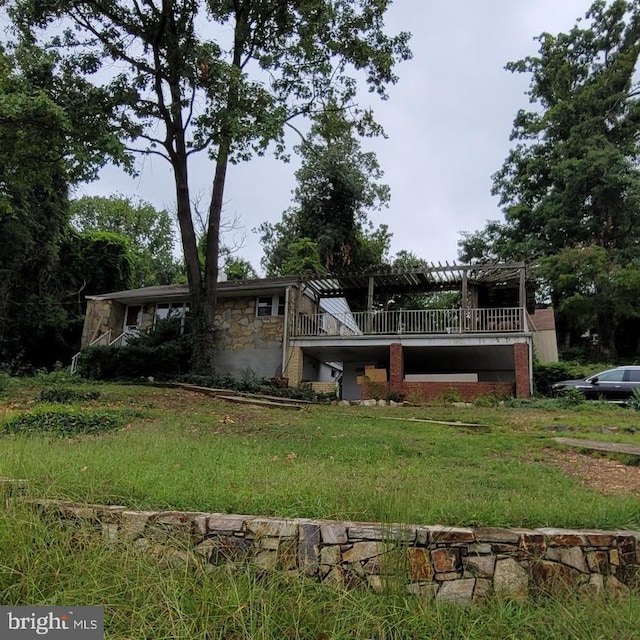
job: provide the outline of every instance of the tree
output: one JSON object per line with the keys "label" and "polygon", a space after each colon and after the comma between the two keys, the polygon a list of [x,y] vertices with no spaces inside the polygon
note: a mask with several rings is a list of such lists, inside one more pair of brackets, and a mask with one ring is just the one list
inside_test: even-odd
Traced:
{"label": "tree", "polygon": [[[385,86],[395,82],[394,63],[409,56],[407,34],[386,35],[383,20],[389,0],[208,0],[149,0],[141,3],[122,0],[12,0],[9,13],[25,39],[56,47],[62,67],[71,69],[100,87],[109,73],[108,92],[120,102],[113,116],[135,151],[163,156],[171,165],[175,181],[176,207],[191,298],[195,369],[208,372],[213,366],[220,219],[228,163],[246,161],[255,153],[263,153],[272,142],[278,154],[284,153],[284,127],[295,115],[309,115],[335,96],[339,104],[352,104],[357,89],[356,74],[375,92],[385,98]],[[199,259],[191,205],[188,165],[191,154],[207,149],[215,162],[204,265]],[[60,19],[68,21],[72,28],[61,35],[52,35],[49,25]],[[206,39],[199,34],[207,32],[208,21],[219,39]],[[371,118],[368,112],[355,112],[363,125]],[[223,42],[226,35],[231,34],[230,42]]]}
{"label": "tree", "polygon": [[257,274],[250,262],[242,258],[227,255],[224,264],[224,270],[228,280],[244,280],[258,278]]}
{"label": "tree", "polygon": [[[507,65],[508,70],[532,75],[528,94],[536,110],[518,112],[511,137],[517,143],[494,178],[494,193],[499,195],[506,219],[503,224],[491,222],[483,233],[466,235],[460,243],[464,257],[522,258],[537,265],[539,276],[549,289],[551,300],[561,313],[561,322],[574,336],[586,324],[597,327],[603,355],[612,355],[618,321],[631,312],[640,318],[640,306],[618,281],[621,266],[639,258],[640,222],[640,101],[640,89],[634,76],[640,52],[640,6],[634,2],[616,0],[609,5],[599,0],[587,12],[588,25],[577,24],[568,34],[541,34],[539,54]],[[580,272],[581,283],[571,290],[581,291],[580,314],[566,299],[566,283]],[[630,305],[622,312],[618,303],[621,295]],[[597,256],[597,271],[588,263]]]}
{"label": "tree", "polygon": [[102,231],[123,234],[129,241],[131,257],[131,287],[141,287],[155,285],[170,284],[174,281],[179,271],[179,265],[173,256],[174,236],[174,224],[168,211],[158,211],[151,204],[140,199],[136,200],[119,195],[107,197],[87,196],[70,202],[71,225],[81,231]]}
{"label": "tree", "polygon": [[307,138],[295,148],[302,158],[302,163],[296,174],[298,185],[294,191],[294,206],[283,213],[280,223],[263,223],[258,229],[264,251],[263,265],[267,273],[272,275],[288,273],[300,262],[300,250],[305,248],[308,267],[312,267],[315,259],[307,242],[314,243],[321,271],[360,270],[382,263],[388,249],[389,237],[386,225],[374,230],[368,219],[368,212],[387,206],[389,199],[389,187],[379,183],[382,173],[374,153],[362,151],[359,141],[354,134],[353,125],[345,120],[343,113],[334,105],[331,109],[316,120]]}

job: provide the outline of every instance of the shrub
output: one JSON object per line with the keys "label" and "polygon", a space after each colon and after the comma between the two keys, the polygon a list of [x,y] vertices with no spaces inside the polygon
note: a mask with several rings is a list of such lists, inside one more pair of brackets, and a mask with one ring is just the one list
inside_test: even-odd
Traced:
{"label": "shrub", "polygon": [[39,399],[41,402],[45,402],[67,404],[77,402],[97,400],[100,396],[100,392],[96,390],[82,391],[60,387],[52,387],[43,389],[40,394]]}
{"label": "shrub", "polygon": [[557,395],[557,400],[560,407],[565,408],[577,406],[586,402],[585,396],[578,390],[574,388],[567,388],[561,390]]}
{"label": "shrub", "polygon": [[640,389],[634,389],[631,397],[628,402],[629,406],[630,406],[637,411],[640,411]]}
{"label": "shrub", "polygon": [[62,411],[38,411],[15,416],[4,423],[1,433],[8,434],[21,434],[50,433],[60,436],[70,436],[80,434],[95,434],[115,430],[125,425],[121,417],[103,412],[85,412],[69,410]]}
{"label": "shrub", "polygon": [[501,399],[494,395],[490,394],[478,395],[473,401],[473,405],[481,407],[496,407],[500,405]]}
{"label": "shrub", "polygon": [[8,391],[11,381],[11,376],[7,373],[3,371],[0,371],[0,395],[4,395]]}
{"label": "shrub", "polygon": [[448,403],[461,402],[463,399],[461,394],[459,390],[454,388],[449,388],[444,391],[441,395],[441,399],[444,403]]}
{"label": "shrub", "polygon": [[534,386],[536,394],[547,396],[552,396],[552,384],[565,380],[585,377],[589,374],[585,369],[584,365],[574,362],[564,362],[540,363],[534,362],[533,372]]}
{"label": "shrub", "polygon": [[149,346],[142,344],[132,344],[121,347],[109,346],[105,347],[101,346],[91,347],[81,352],[78,365],[79,373],[84,377],[90,379],[137,379],[151,377],[162,379],[168,379],[173,378],[189,370],[192,346],[189,338],[182,338],[157,346]]}

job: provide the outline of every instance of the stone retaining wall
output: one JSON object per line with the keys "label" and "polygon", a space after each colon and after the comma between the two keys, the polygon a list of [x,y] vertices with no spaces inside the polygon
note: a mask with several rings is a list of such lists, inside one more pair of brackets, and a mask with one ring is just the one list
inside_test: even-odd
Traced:
{"label": "stone retaining wall", "polygon": [[280,571],[293,576],[305,576],[329,584],[348,587],[365,586],[381,592],[389,584],[413,594],[434,596],[437,601],[476,602],[493,593],[508,597],[523,598],[538,591],[553,591],[559,588],[588,590],[597,593],[604,591],[625,591],[637,585],[640,556],[640,532],[544,529],[457,528],[438,526],[399,525],[302,519],[281,519],[217,513],[134,511],[122,506],[80,505],[61,501],[37,500],[31,502],[45,512],[70,520],[92,523],[108,542],[125,541],[172,563],[249,564],[262,571]]}

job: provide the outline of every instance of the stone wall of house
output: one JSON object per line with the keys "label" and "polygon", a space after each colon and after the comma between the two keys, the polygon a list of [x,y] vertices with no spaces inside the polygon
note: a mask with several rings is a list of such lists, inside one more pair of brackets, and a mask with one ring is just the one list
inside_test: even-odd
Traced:
{"label": "stone wall of house", "polygon": [[111,331],[114,339],[122,333],[124,323],[125,305],[109,300],[87,300],[87,309],[84,322],[81,343],[82,348],[87,346],[101,335]]}
{"label": "stone wall of house", "polygon": [[623,591],[636,587],[640,560],[640,532],[551,529],[458,528],[441,526],[397,525],[305,519],[283,519],[217,513],[134,511],[121,506],[77,505],[65,502],[41,500],[32,502],[41,509],[71,520],[91,523],[107,542],[124,540],[171,563],[247,564],[266,572],[280,570],[291,576],[304,576],[329,584],[348,587],[367,586],[378,592],[391,585],[412,594],[433,596],[437,601],[476,602],[493,593],[512,598],[524,598],[533,593],[561,589],[590,591],[596,594],[605,591]]}
{"label": "stone wall of house", "polygon": [[282,346],[284,327],[284,316],[257,317],[256,312],[256,296],[239,298],[220,299],[216,313],[217,338],[216,347],[216,368],[219,373],[229,373],[239,375],[250,369],[259,376],[274,377],[282,375]]}

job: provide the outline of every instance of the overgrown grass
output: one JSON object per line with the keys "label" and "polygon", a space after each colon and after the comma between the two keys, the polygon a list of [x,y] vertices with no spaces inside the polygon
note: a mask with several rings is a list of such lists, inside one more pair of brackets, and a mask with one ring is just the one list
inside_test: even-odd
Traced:
{"label": "overgrown grass", "polygon": [[[0,475],[30,479],[34,494],[145,508],[163,508],[262,514],[286,517],[310,517],[455,525],[548,526],[618,528],[640,526],[640,503],[635,495],[604,496],[584,487],[546,462],[555,428],[571,429],[571,435],[639,443],[640,433],[604,433],[601,428],[616,424],[617,428],[637,426],[637,413],[609,405],[550,409],[433,406],[410,408],[313,407],[301,412],[239,407],[183,391],[130,386],[102,385],[100,400],[91,404],[94,409],[103,407],[128,417],[124,429],[107,434],[60,439],[44,435],[3,437]],[[23,386],[6,406],[7,416],[32,407],[38,397],[39,386]],[[491,427],[485,431],[425,423],[397,421],[389,418],[410,418],[481,422]]]}
{"label": "overgrown grass", "polygon": [[132,548],[118,545],[105,546],[91,528],[78,530],[55,520],[42,520],[22,507],[0,512],[0,605],[104,605],[106,635],[108,639],[200,640],[369,640],[432,639],[500,640],[635,639],[640,622],[640,595],[632,594],[619,597],[585,598],[578,594],[560,599],[546,598],[521,603],[494,599],[481,606],[436,605],[432,600],[396,593],[377,595],[365,590],[346,590],[320,585],[302,578],[289,578],[276,574],[266,577],[246,569],[232,573],[221,567],[208,572],[198,567],[170,567]]}

